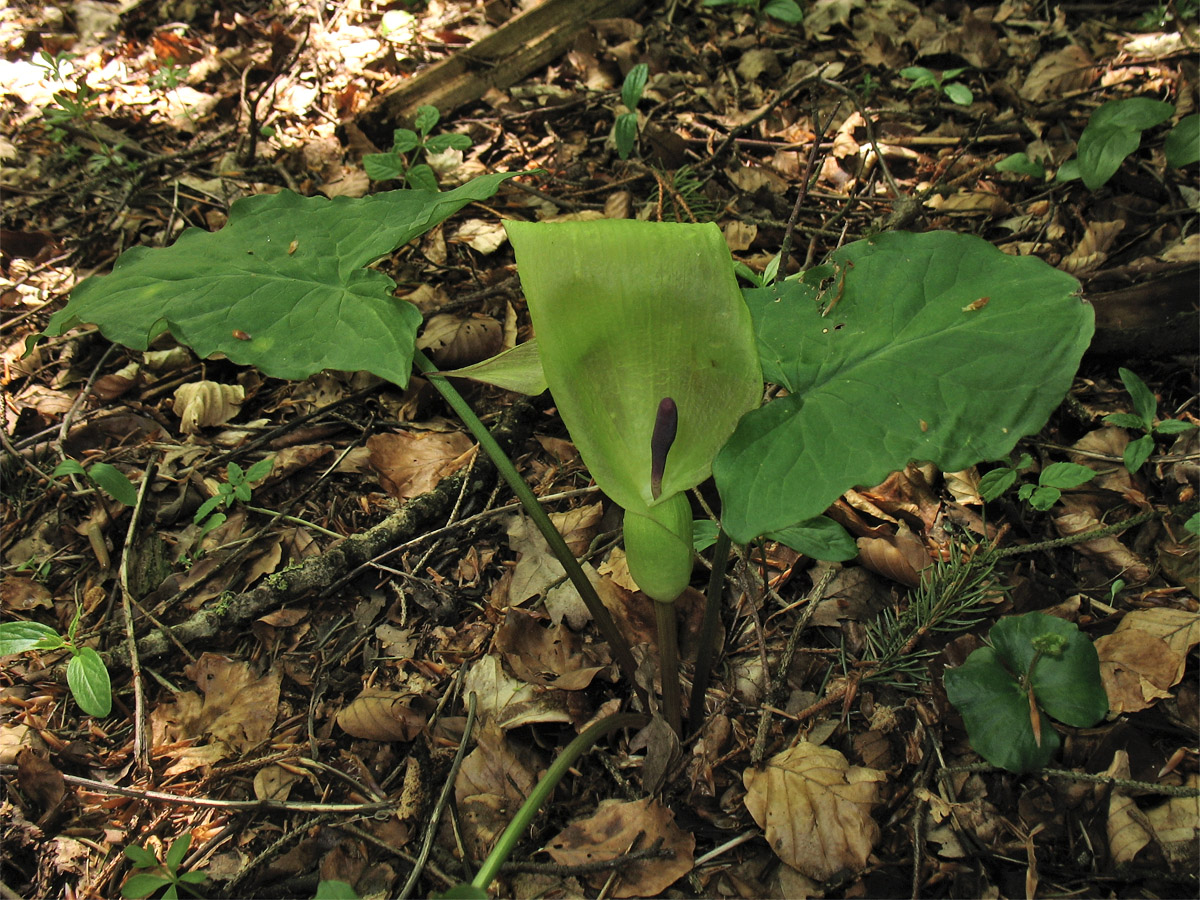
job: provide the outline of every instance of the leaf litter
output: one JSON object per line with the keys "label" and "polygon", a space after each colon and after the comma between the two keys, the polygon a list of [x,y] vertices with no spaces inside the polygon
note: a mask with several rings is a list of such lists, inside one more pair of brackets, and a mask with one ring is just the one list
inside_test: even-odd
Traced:
{"label": "leaf litter", "polygon": [[[1196,501],[1197,432],[1158,442],[1147,466],[1131,475],[1122,460],[1137,431],[1103,424],[1104,415],[1135,412],[1116,372],[1123,363],[1150,384],[1162,417],[1197,422],[1191,283],[1172,288],[1195,267],[1196,191],[1162,161],[1162,131],[1154,132],[1105,190],[1089,192],[994,169],[1018,150],[1053,171],[1071,158],[1090,115],[1102,102],[1148,93],[1195,113],[1186,32],[1120,8],[1089,15],[1014,1],[984,8],[854,0],[813,0],[795,29],[742,9],[678,4],[593,23],[552,66],[441,119],[473,142],[443,188],[483,171],[547,170],[530,192],[511,187],[378,263],[426,318],[425,346],[462,366],[530,337],[499,218],[584,219],[606,216],[718,221],[736,258],[760,272],[780,245],[811,141],[831,115],[814,187],[800,216],[797,257],[807,263],[887,222],[884,163],[923,227],[981,234],[1010,254],[1035,254],[1080,278],[1097,311],[1099,335],[1066,403],[1023,448],[1035,458],[1022,481],[1063,460],[1097,472],[1041,516],[1008,495],[983,507],[977,493],[982,466],[947,474],[928,466],[847,493],[831,511],[859,542],[860,554],[810,599],[826,568],[770,542],[744,561],[726,596],[725,670],[710,688],[705,725],[676,748],[648,733],[619,737],[579,762],[522,846],[504,890],[614,896],[987,896],[1092,890],[1194,892],[1197,808],[1196,787],[1197,542],[1178,511],[1075,545],[1007,558],[978,592],[978,624],[943,633],[906,615],[927,573],[988,540],[1012,549]],[[249,896],[312,896],[312,876],[352,882],[360,896],[395,894],[409,867],[394,851],[419,839],[462,732],[463,691],[476,691],[481,723],[454,784],[467,861],[450,825],[438,831],[426,893],[469,875],[558,750],[586,724],[629,700],[575,592],[503,493],[473,486],[472,443],[416,379],[404,393],[363,375],[327,373],[293,384],[167,343],[128,353],[80,331],[22,358],[24,343],[84,275],[108,267],[121,247],[170,245],[183,225],[217,229],[235,200],[289,186],[303,195],[364,196],[371,186],[361,162],[392,138],[365,114],[371,97],[502,24],[509,5],[442,2],[408,16],[368,2],[292,30],[269,10],[160,17],[145,7],[75,25],[23,6],[0,13],[7,121],[2,289],[5,414],[3,613],[66,629],[82,601],[86,642],[116,659],[125,640],[119,586],[128,585],[137,637],[171,627],[181,643],[144,660],[141,700],[123,663],[112,667],[119,702],[105,721],[83,718],[64,688],[54,654],[6,658],[0,764],[13,767],[4,831],[10,886],[21,896],[119,893],[122,845],[162,848],[189,832],[218,891]],[[1067,729],[1059,769],[1102,779],[1096,783],[981,771],[940,685],[941,667],[960,664],[997,617],[1034,609],[1062,615],[1095,639],[1112,714],[1095,729]],[[546,404],[528,414],[514,457],[582,556],[630,641],[655,654],[650,601],[633,594],[610,514]],[[442,484],[457,484],[440,517],[329,590],[288,594],[291,571],[425,499]],[[125,506],[48,475],[63,455],[150,482],[132,542]],[[623,74],[638,61],[651,64],[640,156],[621,164],[606,141]],[[237,461],[248,466],[273,454],[273,474],[217,528],[202,536],[192,517]],[[962,66],[976,102],[961,108],[891,77],[914,63],[941,71]],[[269,589],[286,605],[190,640],[200,617]],[[57,90],[82,95],[78,73],[101,104],[62,136],[42,119]],[[393,814],[357,831],[349,813],[321,827],[306,803],[367,804],[384,797]],[[238,360],[269,332],[228,319],[220,336]],[[466,388],[492,424],[515,406],[511,394]],[[684,658],[692,658],[702,605],[681,602]],[[817,72],[858,92],[788,91]],[[205,809],[210,799],[280,804],[272,811]],[[39,51],[73,53],[54,82]],[[1153,309],[1128,300],[1141,282],[1157,284]],[[139,760],[130,728],[148,731],[148,756]],[[229,111],[255,105],[255,128]],[[661,835],[663,854],[637,856]]]}

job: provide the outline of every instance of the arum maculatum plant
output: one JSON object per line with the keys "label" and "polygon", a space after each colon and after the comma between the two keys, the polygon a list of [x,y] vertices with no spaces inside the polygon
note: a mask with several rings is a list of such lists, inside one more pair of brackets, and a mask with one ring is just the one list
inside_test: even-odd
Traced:
{"label": "arum maculatum plant", "polygon": [[691,581],[693,562],[692,511],[686,492],[710,477],[713,458],[733,433],[742,415],[760,404],[762,377],[751,318],[737,284],[729,251],[716,224],[682,225],[620,220],[550,224],[506,223],[536,336],[539,363],[559,413],[598,487],[623,509],[626,558],[632,578],[656,604],[665,716],[678,733],[681,719],[674,603]]}
{"label": "arum maculatum plant", "polygon": [[[855,541],[823,513],[847,488],[879,482],[914,458],[949,472],[1008,457],[1020,437],[1039,431],[1065,394],[1092,334],[1092,313],[1074,279],[1035,258],[1007,256],[977,237],[944,232],[883,234],[846,245],[806,273],[738,292],[729,253],[715,225],[599,221],[564,224],[507,223],[538,338],[459,373],[535,395],[550,387],[560,413],[598,485],[625,511],[626,548],[631,573],[659,611],[665,714],[675,724],[680,717],[672,602],[691,580],[693,523],[685,492],[712,474],[722,502],[705,623],[714,625],[729,545],[769,537],[811,557],[844,560],[856,555]],[[203,357],[215,354],[278,378],[303,379],[325,369],[362,369],[404,387],[415,364],[469,426],[557,555],[636,692],[631,650],[582,570],[523,479],[452,385],[413,344],[422,319],[415,307],[395,297],[396,284],[373,264],[468,204],[491,197],[513,173],[482,176],[451,191],[393,191],[362,198],[304,198],[287,191],[238,200],[219,233],[190,228],[170,248],[132,248],[117,261],[110,275],[84,280],[35,341],[91,322],[109,339],[141,351],[166,330]],[[702,636],[689,719],[699,725],[711,639]],[[759,406],[763,379],[776,387],[773,401]]]}

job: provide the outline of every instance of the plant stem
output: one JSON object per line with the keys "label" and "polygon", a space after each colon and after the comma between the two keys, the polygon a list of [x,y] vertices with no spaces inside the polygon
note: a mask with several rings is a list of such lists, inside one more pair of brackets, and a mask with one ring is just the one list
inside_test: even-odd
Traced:
{"label": "plant stem", "polygon": [[607,716],[590,726],[572,740],[552,764],[509,823],[473,880],[472,885],[483,890],[487,889],[525,831],[529,826],[558,783],[579,757],[601,738],[611,732],[624,727],[639,727],[647,721],[644,715],[623,713]]}
{"label": "plant stem", "polygon": [[662,712],[668,723],[677,736],[682,737],[680,671],[677,637],[676,608],[675,602],[666,603],[654,601],[655,606],[660,662],[660,678],[662,685]]}
{"label": "plant stem", "polygon": [[722,530],[718,530],[717,540],[714,547],[713,564],[706,596],[705,612],[701,631],[688,714],[689,728],[694,731],[702,726],[704,717],[704,703],[711,675],[715,652],[714,648],[720,617],[721,604],[732,539]]}
{"label": "plant stem", "polygon": [[609,646],[625,678],[645,704],[647,699],[635,678],[636,664],[629,646],[573,554],[529,487],[498,444],[461,395],[420,350],[414,350],[414,363],[467,426],[505,481],[515,494],[561,564]]}

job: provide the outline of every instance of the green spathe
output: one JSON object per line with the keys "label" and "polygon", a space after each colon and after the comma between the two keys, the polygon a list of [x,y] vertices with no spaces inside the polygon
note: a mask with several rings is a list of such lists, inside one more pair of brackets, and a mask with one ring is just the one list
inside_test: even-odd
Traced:
{"label": "green spathe", "polygon": [[[680,527],[676,496],[709,477],[714,456],[734,430],[740,417],[759,403],[762,382],[751,319],[735,280],[730,253],[715,224],[689,225],[616,220],[563,223],[506,223],[537,337],[540,363],[560,414],[594,479],[604,492],[629,513],[657,521],[662,531],[634,522],[635,540],[629,564],[645,573],[659,564],[676,573],[682,570],[677,544],[682,541],[690,574],[690,522]],[[673,399],[678,411],[678,429],[665,459],[659,497],[653,495],[651,443],[659,407],[664,398]],[[679,580],[678,573],[655,587],[654,599],[674,600],[665,595]],[[665,556],[656,562],[649,550],[656,543],[640,539],[659,533]]]}

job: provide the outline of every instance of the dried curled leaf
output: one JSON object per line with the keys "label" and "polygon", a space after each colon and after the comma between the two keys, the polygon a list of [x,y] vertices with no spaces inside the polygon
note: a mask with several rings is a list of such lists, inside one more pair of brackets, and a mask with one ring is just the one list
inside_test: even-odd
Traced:
{"label": "dried curled leaf", "polygon": [[367,690],[340,711],[335,719],[342,730],[354,737],[368,740],[385,741],[411,741],[426,725],[426,717],[412,708],[413,694]]}
{"label": "dried curled leaf", "polygon": [[492,317],[476,314],[466,316],[439,314],[430,319],[415,346],[426,351],[440,368],[455,368],[475,363],[488,358],[499,352],[503,345],[503,330],[499,321]]}
{"label": "dried curled leaf", "polygon": [[747,791],[744,804],[781,860],[811,878],[822,882],[845,870],[862,870],[881,831],[869,813],[878,800],[877,784],[886,777],[877,770],[850,765],[841,753],[831,748],[803,742],[771,758],[764,769],[746,769],[743,778]]}
{"label": "dried curled leaf", "polygon": [[179,386],[174,395],[174,410],[181,420],[181,432],[185,434],[196,434],[203,428],[222,425],[230,421],[239,413],[241,405],[245,398],[245,389],[240,385],[227,385],[209,381],[201,381]]}

